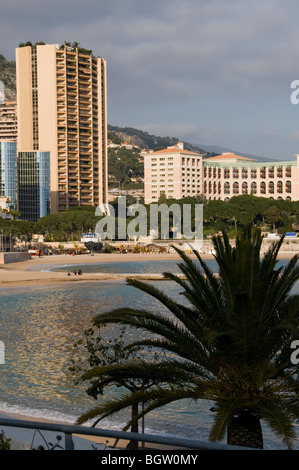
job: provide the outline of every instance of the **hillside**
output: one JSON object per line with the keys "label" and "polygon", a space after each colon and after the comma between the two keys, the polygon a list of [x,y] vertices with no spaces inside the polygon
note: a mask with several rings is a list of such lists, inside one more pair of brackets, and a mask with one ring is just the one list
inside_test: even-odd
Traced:
{"label": "hillside", "polygon": [[[120,127],[108,125],[108,130],[109,134],[115,135],[120,138],[121,141],[125,141],[134,145],[136,145],[142,148],[154,149],[159,148],[165,148],[173,145],[177,143],[180,139],[176,137],[163,137],[154,135],[150,135],[148,132],[129,127]],[[207,156],[211,156],[216,155],[216,153],[208,152],[197,146],[184,141],[184,147],[185,149],[205,154]]]}
{"label": "hillside", "polygon": [[4,56],[0,54],[0,80],[4,83],[5,89],[5,100],[12,101],[16,100],[16,67],[14,61],[9,62]]}

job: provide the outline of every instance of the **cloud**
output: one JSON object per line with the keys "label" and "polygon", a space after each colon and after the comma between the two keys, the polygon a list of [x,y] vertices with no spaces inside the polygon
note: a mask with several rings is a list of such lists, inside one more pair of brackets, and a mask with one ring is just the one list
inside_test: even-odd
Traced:
{"label": "cloud", "polygon": [[286,127],[292,113],[289,109],[289,85],[292,80],[299,79],[298,61],[299,37],[297,33],[298,3],[294,0],[283,2],[279,0],[175,0],[87,0],[83,2],[78,0],[11,0],[2,4],[0,15],[0,53],[10,59],[14,59],[14,50],[18,43],[29,40],[56,43],[79,41],[82,46],[93,50],[94,54],[107,59],[108,83],[108,118],[113,125],[145,125],[170,126],[175,132],[175,127],[186,135],[206,134],[205,141],[224,137],[238,139],[245,135],[247,125],[252,140],[253,126],[258,145],[258,128],[264,129],[266,120],[275,121],[274,131],[280,124]]}

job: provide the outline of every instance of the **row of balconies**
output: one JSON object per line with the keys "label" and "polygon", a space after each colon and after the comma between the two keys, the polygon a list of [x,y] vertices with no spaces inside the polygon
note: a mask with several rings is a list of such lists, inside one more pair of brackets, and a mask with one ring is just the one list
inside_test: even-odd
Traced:
{"label": "row of balconies", "polygon": [[266,172],[266,168],[256,169],[244,169],[240,170],[236,169],[227,169],[213,168],[209,168],[204,168],[204,177],[215,178],[221,178],[222,176],[226,179],[232,178],[237,179],[241,178],[245,179],[249,177],[253,179],[257,178],[258,176],[263,179],[268,178],[275,178],[275,176],[279,178],[286,177],[291,177],[292,173],[292,167],[276,167],[276,176],[274,168],[269,168]]}
{"label": "row of balconies", "polygon": [[[223,185],[223,190],[224,194],[248,194],[248,192],[255,194],[258,192],[258,186],[256,182],[251,183],[250,185],[246,182],[242,183],[240,186],[237,181],[232,185],[225,183]],[[277,183],[276,188],[274,182],[268,182],[268,189],[265,182],[261,182],[259,188],[261,194],[275,194],[292,193],[292,185],[290,181],[287,181],[284,185],[281,181]],[[211,182],[204,182],[204,192],[212,193],[213,191],[214,193],[218,192],[218,194],[222,192],[222,187],[221,183]]]}

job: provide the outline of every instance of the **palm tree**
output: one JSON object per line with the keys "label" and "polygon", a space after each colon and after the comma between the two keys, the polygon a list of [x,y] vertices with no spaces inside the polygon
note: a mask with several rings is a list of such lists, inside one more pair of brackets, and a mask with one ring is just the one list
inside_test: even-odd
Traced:
{"label": "palm tree", "polygon": [[97,422],[104,417],[111,415],[137,402],[145,404],[143,414],[177,400],[188,399],[205,399],[213,402],[213,421],[210,433],[210,440],[215,442],[227,437],[227,444],[263,448],[262,420],[291,448],[295,437],[294,422],[299,419],[298,380],[299,366],[291,363],[291,342],[299,338],[298,320],[299,310],[299,295],[292,294],[291,290],[299,277],[298,256],[294,256],[285,267],[277,267],[278,255],[283,238],[273,244],[262,258],[261,254],[262,237],[260,231],[247,229],[236,240],[235,248],[231,246],[226,233],[212,238],[219,271],[216,276],[196,251],[194,260],[178,249],[182,261],[178,265],[185,277],[170,273],[164,273],[165,278],[173,281],[179,285],[185,301],[179,303],[153,285],[129,278],[126,283],[157,299],[168,309],[169,315],[131,308],[123,308],[97,315],[94,320],[95,327],[110,323],[124,324],[147,333],[142,336],[139,332],[135,345],[163,350],[167,356],[156,364],[143,358],[110,368],[110,373],[133,378],[155,377],[156,385],[147,391],[122,395],[108,400],[79,418],[78,423],[97,417]]}

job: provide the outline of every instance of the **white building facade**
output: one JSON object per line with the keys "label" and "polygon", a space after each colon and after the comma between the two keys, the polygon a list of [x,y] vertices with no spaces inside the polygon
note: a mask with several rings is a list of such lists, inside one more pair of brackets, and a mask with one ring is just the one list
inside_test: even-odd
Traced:
{"label": "white building facade", "polygon": [[208,200],[216,199],[227,200],[234,196],[248,194],[276,199],[299,200],[299,154],[294,161],[255,162],[255,160],[236,155],[232,153],[225,153],[221,155],[204,159],[201,154],[184,150],[182,143],[178,143],[178,145],[167,149],[147,154],[144,158],[144,177],[145,205],[158,201],[163,192],[167,198],[181,199],[185,197],[193,197],[200,194],[205,195]]}

